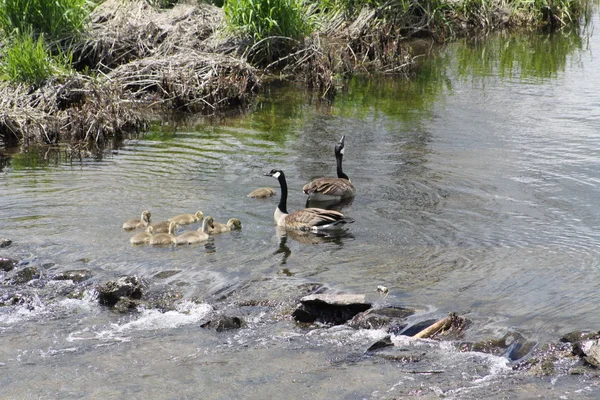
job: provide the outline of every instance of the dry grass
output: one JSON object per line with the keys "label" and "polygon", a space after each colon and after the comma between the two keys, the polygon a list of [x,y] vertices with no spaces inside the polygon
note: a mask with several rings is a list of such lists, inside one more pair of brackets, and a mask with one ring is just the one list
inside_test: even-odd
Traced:
{"label": "dry grass", "polygon": [[215,111],[234,106],[242,106],[248,104],[258,84],[255,70],[246,63],[238,59],[228,56],[209,53],[198,53],[189,51],[170,56],[149,57],[120,66],[109,73],[108,77],[117,84],[133,94],[136,98],[171,108],[189,111]]}
{"label": "dry grass", "polygon": [[131,102],[127,101],[118,87],[99,83],[80,76],[73,76],[62,82],[57,81],[47,82],[44,86],[32,91],[29,85],[0,84],[0,140],[9,146],[21,143],[25,145],[41,142],[49,144],[64,141],[87,141],[104,142],[114,137],[133,132],[138,132],[146,127],[146,121],[131,109]]}

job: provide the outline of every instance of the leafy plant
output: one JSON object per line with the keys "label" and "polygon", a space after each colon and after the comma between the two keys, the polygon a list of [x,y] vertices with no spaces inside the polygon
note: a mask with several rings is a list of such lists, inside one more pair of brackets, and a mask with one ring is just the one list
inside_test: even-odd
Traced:
{"label": "leafy plant", "polygon": [[13,37],[3,49],[3,61],[0,65],[0,75],[3,80],[7,80],[15,82],[22,82],[30,84],[38,85],[51,76],[59,74],[65,74],[69,71],[70,59],[70,55],[61,54],[54,56],[50,53],[44,39],[44,35],[39,35],[37,40],[29,33],[25,33]]}

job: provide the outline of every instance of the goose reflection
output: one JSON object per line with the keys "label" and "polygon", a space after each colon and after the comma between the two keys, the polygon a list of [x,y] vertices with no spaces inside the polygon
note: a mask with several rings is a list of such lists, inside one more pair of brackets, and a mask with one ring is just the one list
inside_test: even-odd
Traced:
{"label": "goose reflection", "polygon": [[287,244],[289,238],[303,244],[315,244],[332,243],[343,247],[344,239],[354,239],[354,236],[347,230],[335,232],[320,232],[316,233],[307,231],[293,230],[287,230],[283,227],[277,225],[276,232],[279,242],[278,249],[272,254],[284,254],[280,264],[285,265],[289,256],[293,253]]}

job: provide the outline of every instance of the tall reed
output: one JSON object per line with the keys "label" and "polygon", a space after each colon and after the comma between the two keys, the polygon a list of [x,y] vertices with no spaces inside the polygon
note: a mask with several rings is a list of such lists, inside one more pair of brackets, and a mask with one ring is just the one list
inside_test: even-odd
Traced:
{"label": "tall reed", "polygon": [[282,55],[312,31],[312,26],[300,0],[227,0],[223,7],[228,25],[232,30],[239,31],[244,35],[250,38],[255,45],[255,54],[261,54],[260,58],[268,61]]}

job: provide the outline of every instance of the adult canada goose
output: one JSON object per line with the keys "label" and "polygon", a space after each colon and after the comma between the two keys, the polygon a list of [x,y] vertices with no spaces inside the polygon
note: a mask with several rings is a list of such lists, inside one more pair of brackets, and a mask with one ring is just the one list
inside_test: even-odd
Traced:
{"label": "adult canada goose", "polygon": [[218,222],[214,222],[212,230],[211,229],[210,234],[219,234],[224,232],[228,232],[234,230],[238,230],[242,228],[241,222],[239,219],[235,218],[230,218],[226,224],[223,224]]}
{"label": "adult canada goose", "polygon": [[254,190],[247,195],[247,197],[252,198],[263,198],[270,197],[276,194],[274,189],[265,187],[261,187]]}
{"label": "adult canada goose", "polygon": [[171,222],[175,222],[174,230],[178,227],[180,227],[178,223],[174,221],[162,221],[149,225],[153,228],[153,232],[154,234],[161,233],[169,233]]}
{"label": "adult canada goose", "polygon": [[283,171],[278,169],[274,169],[265,175],[274,177],[279,181],[281,189],[281,195],[279,204],[275,210],[274,214],[274,218],[277,225],[290,229],[308,230],[313,232],[339,230],[343,228],[345,224],[355,222],[352,218],[346,217],[341,213],[337,211],[321,209],[322,208],[309,208],[301,209],[289,214],[287,210],[287,184]]}
{"label": "adult canada goose", "polygon": [[322,201],[339,200],[354,197],[356,193],[356,190],[349,178],[342,170],[342,162],[345,145],[345,136],[343,135],[340,140],[335,146],[334,150],[337,163],[337,178],[318,178],[307,184],[303,188],[304,193],[309,195],[308,200]]}
{"label": "adult canada goose", "polygon": [[204,220],[201,228],[196,231],[191,231],[185,232],[175,238],[175,243],[179,245],[184,244],[191,244],[205,241],[209,239],[209,231],[213,226],[213,217],[207,216]]}
{"label": "adult canada goose", "polygon": [[149,241],[149,244],[154,245],[160,245],[171,244],[175,242],[175,238],[174,231],[177,225],[174,221],[170,223],[168,233],[160,233],[153,235]]}
{"label": "adult canada goose", "polygon": [[149,243],[152,237],[153,229],[151,226],[148,226],[144,232],[140,232],[134,235],[130,238],[130,243],[133,244],[142,244]]}
{"label": "adult canada goose", "polygon": [[139,228],[146,227],[150,224],[151,215],[150,211],[146,210],[142,212],[141,217],[140,219],[134,218],[135,219],[130,219],[124,222],[122,228],[126,230],[133,230]]}
{"label": "adult canada goose", "polygon": [[180,214],[168,219],[168,221],[174,221],[179,225],[187,225],[192,224],[203,219],[204,216],[202,211],[197,211],[196,213],[192,214]]}

